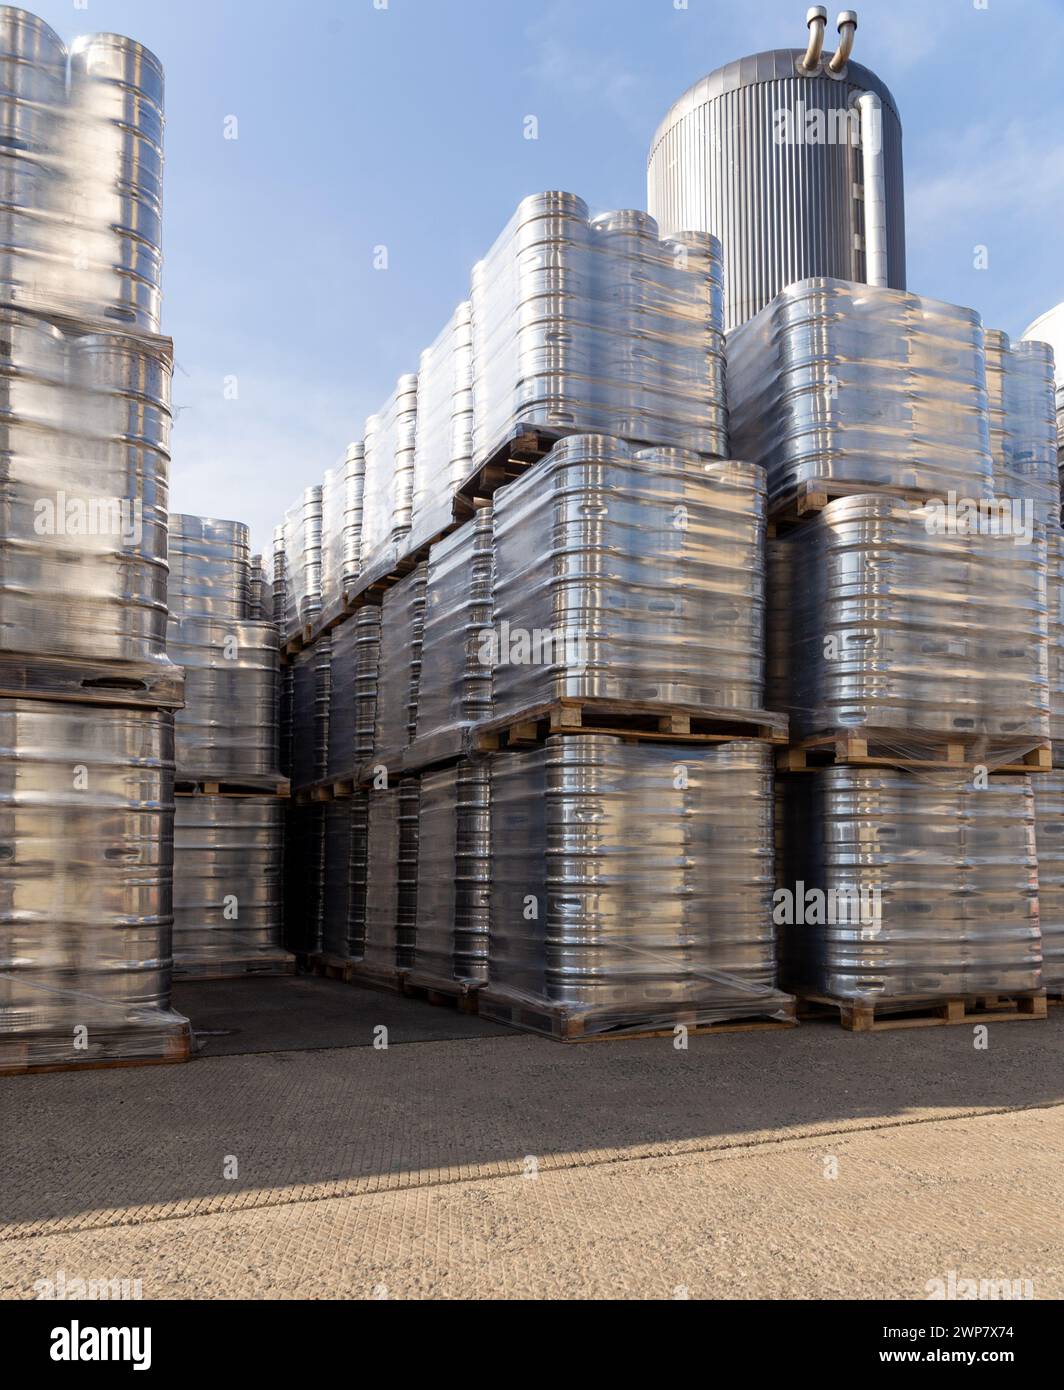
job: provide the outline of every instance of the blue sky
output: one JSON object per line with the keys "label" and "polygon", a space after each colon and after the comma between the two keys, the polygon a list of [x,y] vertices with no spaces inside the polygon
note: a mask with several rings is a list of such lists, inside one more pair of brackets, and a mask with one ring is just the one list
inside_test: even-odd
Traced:
{"label": "blue sky", "polygon": [[[269,549],[272,527],[295,494],[335,462],[402,372],[410,371],[466,290],[471,264],[486,250],[521,196],[550,186],[578,192],[595,209],[645,205],[645,158],[650,137],[671,102],[697,77],[745,53],[803,43],[805,0],[657,0],[386,0],[281,0],[39,0],[30,7],[65,37],[106,30],[131,34],[158,53],[168,73],[164,326],[176,344],[173,509],[248,520],[256,547]],[[854,56],[888,82],[905,126],[910,289],[980,309],[988,323],[1018,335],[1031,319],[1064,298],[1064,82],[1064,0],[864,0]],[[388,246],[389,270],[374,270],[374,247]],[[524,117],[538,117],[539,140],[524,139]],[[976,245],[989,248],[989,269],[973,268]],[[238,117],[238,140],[223,138],[229,116]],[[238,378],[239,399],[226,399],[225,378]]]}

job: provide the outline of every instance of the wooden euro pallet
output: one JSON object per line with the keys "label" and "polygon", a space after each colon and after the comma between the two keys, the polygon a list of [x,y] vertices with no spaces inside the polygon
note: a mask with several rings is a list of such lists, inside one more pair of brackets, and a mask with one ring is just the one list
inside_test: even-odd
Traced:
{"label": "wooden euro pallet", "polygon": [[576,733],[622,736],[628,740],[704,744],[749,740],[785,745],[787,738],[787,717],[763,711],[746,711],[632,702],[603,698],[565,698],[529,707],[518,712],[473,726],[470,738],[473,753],[535,745],[550,735]]}
{"label": "wooden euro pallet", "polygon": [[472,982],[440,977],[412,969],[403,974],[401,991],[407,996],[420,999],[433,1005],[456,1008],[459,1013],[475,1016],[479,1011],[479,994],[484,985],[480,982]]}
{"label": "wooden euro pallet", "polygon": [[884,486],[871,483],[845,483],[832,479],[811,479],[803,482],[771,499],[768,508],[768,534],[772,536],[788,530],[820,513],[832,502],[845,497],[873,493],[908,502],[915,507],[932,500],[936,494],[926,488],[911,488]]}
{"label": "wooden euro pallet", "polygon": [[485,461],[476,467],[458,489],[458,494],[473,504],[490,500],[495,492],[520,476],[549,453],[561,439],[575,430],[554,429],[523,423],[512,427],[504,438],[488,454]]}
{"label": "wooden euro pallet", "polygon": [[[995,762],[995,740],[955,735],[934,736],[902,732],[878,736],[869,730],[828,733],[804,739],[777,754],[777,768],[781,771],[798,772],[839,765],[962,772],[983,765],[992,773],[1027,774],[1051,770],[1052,750],[1049,742],[1042,742],[1016,759],[1010,755],[1020,740],[1000,739],[997,756],[1012,760]],[[926,757],[904,755],[909,747],[927,753]]]}
{"label": "wooden euro pallet", "polygon": [[871,1032],[930,1027],[985,1024],[1009,1021],[1033,1021],[1047,1019],[1045,990],[1022,994],[1004,995],[990,994],[906,1000],[857,1000],[810,993],[799,993],[799,1018],[806,1019],[834,1017],[846,1031]]}
{"label": "wooden euro pallet", "polygon": [[175,982],[207,982],[212,981],[293,976],[296,972],[296,959],[293,955],[279,954],[274,957],[254,956],[223,961],[175,962],[172,975]]}
{"label": "wooden euro pallet", "polygon": [[291,794],[290,779],[270,774],[260,776],[252,774],[230,779],[217,779],[181,773],[175,780],[175,794],[180,797],[207,796],[243,798],[269,796],[288,798]]}

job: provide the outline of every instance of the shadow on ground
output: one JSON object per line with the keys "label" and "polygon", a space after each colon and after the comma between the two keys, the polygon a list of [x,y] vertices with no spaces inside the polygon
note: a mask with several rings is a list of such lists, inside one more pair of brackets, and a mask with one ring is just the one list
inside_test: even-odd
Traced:
{"label": "shadow on ground", "polygon": [[[1055,1105],[1064,1100],[1064,1009],[1052,1009],[1048,1021],[992,1024],[986,1050],[977,1049],[970,1025],[858,1035],[826,1022],[791,1031],[694,1037],[684,1052],[665,1039],[567,1045],[503,1030],[426,1004],[325,981],[295,979],[184,987],[179,1001],[204,1033],[205,1053],[186,1066],[0,1079],[0,1218],[11,1235],[219,1210],[521,1172],[529,1154],[545,1167],[717,1149],[999,1109]],[[367,1045],[380,1022],[389,1027],[388,1050]],[[224,1176],[228,1156],[238,1160],[238,1177]]]}
{"label": "shadow on ground", "polygon": [[193,1022],[199,1056],[237,1055],[247,1053],[372,1046],[377,1026],[387,1026],[389,1045],[511,1034],[509,1030],[446,1007],[429,1007],[422,1001],[379,990],[358,988],[309,976],[284,978],[175,984],[172,1006]]}

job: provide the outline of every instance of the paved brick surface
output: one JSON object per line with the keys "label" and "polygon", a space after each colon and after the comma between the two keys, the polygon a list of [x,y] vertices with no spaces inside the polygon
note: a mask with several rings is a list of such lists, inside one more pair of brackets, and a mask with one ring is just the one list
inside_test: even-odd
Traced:
{"label": "paved brick surface", "polygon": [[[4,1288],[8,1296],[31,1296],[34,1282],[64,1268],[69,1276],[140,1278],[145,1297],[233,1297],[670,1298],[685,1290],[690,1297],[924,1297],[931,1278],[1030,1279],[1036,1298],[1064,1296],[1060,1252],[1064,1231],[1060,1153],[1064,1135],[1064,1108],[834,1135],[829,1143],[796,1140],[706,1153],[541,1171],[535,1179],[516,1174],[434,1186],[162,1221],[145,1214],[136,1226],[16,1240],[3,1245]],[[827,1159],[836,1163],[836,1178],[825,1177]]]}
{"label": "paved brick surface", "polygon": [[[825,1024],[789,1032],[694,1038],[685,1053],[662,1040],[567,1047],[515,1033],[443,1041],[201,1058],[187,1067],[1,1080],[0,1290],[8,1297],[31,1296],[34,1282],[62,1268],[71,1276],[142,1278],[146,1297],[371,1296],[380,1285],[393,1297],[671,1297],[682,1286],[693,1296],[921,1296],[929,1278],[1031,1279],[1038,1297],[1061,1297],[1064,1131],[1063,1009],[1046,1022],[996,1025],[982,1051],[966,1026],[857,1037]],[[237,1177],[223,1176],[226,1157],[236,1157]]]}

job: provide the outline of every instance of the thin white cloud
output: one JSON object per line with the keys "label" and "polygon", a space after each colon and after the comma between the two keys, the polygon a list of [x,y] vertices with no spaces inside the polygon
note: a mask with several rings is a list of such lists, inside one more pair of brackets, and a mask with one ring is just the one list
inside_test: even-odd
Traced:
{"label": "thin white cloud", "polygon": [[534,54],[528,74],[534,82],[557,91],[595,100],[596,104],[629,121],[633,120],[633,96],[646,87],[645,76],[635,68],[626,64],[619,52],[597,47],[593,50],[584,47],[574,36],[574,11],[569,3],[553,3],[542,16],[526,28],[526,37],[532,46]]}
{"label": "thin white cloud", "polygon": [[1055,129],[1016,122],[1005,128],[983,123],[949,138],[950,164],[946,172],[910,176],[907,189],[909,231],[921,235],[944,225],[984,213],[988,221],[1006,215],[1010,221],[1029,217],[1059,227],[1064,213],[1064,142]]}

